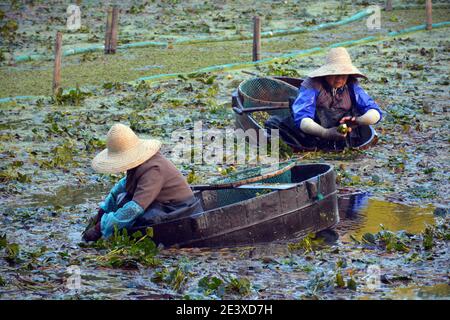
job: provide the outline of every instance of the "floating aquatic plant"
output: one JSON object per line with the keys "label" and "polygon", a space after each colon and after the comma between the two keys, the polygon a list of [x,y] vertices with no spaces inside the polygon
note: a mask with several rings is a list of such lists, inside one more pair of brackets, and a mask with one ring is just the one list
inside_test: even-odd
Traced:
{"label": "floating aquatic plant", "polygon": [[98,241],[93,246],[97,248],[104,248],[109,249],[107,253],[98,257],[97,260],[103,265],[115,268],[130,267],[136,267],[138,263],[148,267],[156,266],[160,264],[160,260],[156,257],[159,251],[158,247],[156,245],[151,239],[153,235],[153,229],[148,227],[145,235],[138,231],[129,236],[126,229],[120,231],[115,227],[114,235],[111,238],[106,240],[102,239]]}

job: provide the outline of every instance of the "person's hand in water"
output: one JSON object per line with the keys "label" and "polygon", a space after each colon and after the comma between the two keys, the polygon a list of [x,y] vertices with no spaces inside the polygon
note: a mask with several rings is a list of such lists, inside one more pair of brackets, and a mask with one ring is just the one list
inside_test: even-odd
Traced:
{"label": "person's hand in water", "polygon": [[340,120],[340,124],[344,124],[344,123],[349,127],[349,131],[347,132],[351,132],[351,129],[357,127],[359,124],[357,118],[358,117],[345,116]]}
{"label": "person's hand in water", "polygon": [[105,212],[100,208],[95,216],[91,218],[87,228],[86,229],[83,233],[82,235],[82,239],[87,242],[92,241],[96,241],[102,237],[100,236],[102,236],[100,227],[101,219]]}
{"label": "person's hand in water", "polygon": [[96,241],[102,237],[101,229],[100,227],[100,223],[99,221],[96,225],[90,228],[83,233],[82,239],[86,242]]}

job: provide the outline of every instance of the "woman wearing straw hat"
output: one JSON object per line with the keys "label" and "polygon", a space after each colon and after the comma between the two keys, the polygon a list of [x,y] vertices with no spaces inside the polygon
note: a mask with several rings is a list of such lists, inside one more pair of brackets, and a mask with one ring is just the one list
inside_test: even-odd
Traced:
{"label": "woman wearing straw hat", "polygon": [[106,198],[101,204],[98,214],[91,221],[83,236],[84,241],[95,241],[102,237],[108,237],[114,233],[115,228],[120,229],[124,228],[135,231],[169,218],[177,217],[203,211],[202,207],[182,175],[171,162],[164,157],[159,151],[161,144],[158,140],[149,140],[139,139],[129,127],[121,124],[115,124],[109,131],[107,137],[107,148],[98,154],[92,161],[92,167],[97,171],[103,173],[115,173],[126,172],[126,176],[117,183]]}
{"label": "woman wearing straw hat", "polygon": [[335,146],[337,142],[345,140],[347,133],[340,133],[338,129],[339,124],[345,124],[349,127],[348,132],[357,126],[374,124],[381,120],[382,113],[379,107],[374,101],[361,87],[357,81],[357,77],[366,77],[354,66],[346,49],[341,47],[331,49],[328,54],[324,65],[310,73],[307,79],[301,85],[298,96],[292,106],[292,117],[289,122],[294,122],[297,135],[302,144],[308,147],[321,147],[325,144],[331,145],[330,140]]}

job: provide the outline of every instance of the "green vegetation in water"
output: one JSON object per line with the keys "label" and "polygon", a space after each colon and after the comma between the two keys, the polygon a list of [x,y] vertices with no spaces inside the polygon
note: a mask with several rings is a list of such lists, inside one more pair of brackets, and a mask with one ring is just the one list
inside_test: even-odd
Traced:
{"label": "green vegetation in water", "polygon": [[78,85],[77,85],[75,89],[71,89],[66,93],[63,92],[65,91],[61,88],[58,89],[55,95],[52,99],[53,103],[57,105],[68,105],[79,106],[87,97],[92,95],[93,94],[89,92],[85,92],[80,89]]}
{"label": "green vegetation in water", "polygon": [[370,245],[377,245],[385,249],[386,251],[391,252],[397,251],[402,252],[409,252],[410,250],[409,243],[410,245],[410,239],[407,235],[393,232],[387,230],[381,225],[382,230],[375,234],[375,235],[370,233],[366,233],[362,236],[361,241],[363,244]]}
{"label": "green vegetation in water", "polygon": [[45,169],[55,169],[53,168],[67,169],[71,166],[77,165],[77,163],[74,159],[75,153],[74,148],[76,143],[71,139],[66,139],[63,143],[52,148],[50,152],[53,156],[50,160],[35,160],[39,167]]}
{"label": "green vegetation in water", "polygon": [[333,160],[350,161],[355,160],[359,158],[364,155],[364,151],[357,149],[347,148],[340,152],[332,152],[318,151],[304,152],[302,159],[305,160],[318,160],[322,161],[325,160]]}
{"label": "green vegetation in water", "polygon": [[[63,77],[62,82],[63,87],[73,87],[78,83],[84,85],[100,85],[106,81],[132,81],[144,76],[151,76],[159,73],[164,74],[187,72],[210,66],[247,61],[251,61],[251,51],[245,42],[233,41],[177,45],[167,55],[168,49],[150,47],[125,50],[114,55],[105,56],[100,52],[92,53],[92,57],[81,63],[79,56],[65,56],[64,75],[69,73],[70,77]],[[352,39],[358,39],[370,35],[364,28],[360,28],[358,22],[328,30],[320,31],[324,36],[318,37],[311,33],[306,33],[283,37],[283,41],[272,41],[272,39],[263,39],[263,47],[266,52],[283,53],[292,52],[294,48],[298,50],[310,48],[312,42],[319,46],[324,46],[333,42],[349,40],[346,34],[353,34]],[[29,70],[28,68],[11,71],[7,70],[4,84],[0,90],[0,97],[14,96],[26,94],[37,95],[50,95],[51,93],[52,61],[39,61],[37,62],[29,62],[45,67],[40,70]],[[406,27],[423,23],[423,10],[401,10],[396,13],[399,19],[398,23],[386,21],[386,28],[399,29],[399,23]],[[442,9],[433,13],[433,18],[436,22],[448,20],[448,9]],[[143,66],[156,64],[164,67],[145,72],[137,70]],[[274,71],[286,74],[295,74],[295,68],[289,68],[279,71],[276,66]],[[105,63],[96,62],[101,57]],[[192,24],[188,27],[192,30]],[[207,51],[207,56],[203,53]]]}
{"label": "green vegetation in water", "polygon": [[5,166],[2,166],[0,170],[0,183],[4,183],[8,182],[15,181],[22,183],[29,183],[33,180],[32,179],[31,175],[26,174],[19,171],[18,169],[23,166],[24,162],[16,160],[9,164]]}
{"label": "green vegetation in water", "polygon": [[152,276],[152,281],[156,283],[164,283],[170,286],[173,290],[177,291],[181,291],[188,280],[189,273],[188,269],[186,265],[179,265],[174,267],[170,272],[168,268],[163,268],[162,270],[156,271],[153,277]]}
{"label": "green vegetation in water", "polygon": [[213,295],[217,296],[222,297],[226,294],[236,294],[242,296],[248,296],[251,292],[251,284],[248,278],[243,278],[227,277],[221,278],[214,276],[206,276],[199,280],[198,285],[199,290],[206,296]]}
{"label": "green vegetation in water", "polygon": [[336,271],[335,280],[335,286],[339,288],[346,288],[350,290],[356,291],[357,287],[357,283],[356,281],[350,273],[350,275],[347,279],[347,281],[345,281],[345,279],[341,271],[339,270]]}
{"label": "green vegetation in water", "polygon": [[153,228],[147,228],[145,236],[139,230],[131,235],[130,236],[125,228],[121,232],[115,227],[114,235],[108,239],[101,239],[91,246],[95,248],[100,249],[106,249],[109,251],[105,254],[100,256],[96,259],[101,265],[117,268],[136,268],[140,264],[149,267],[159,266],[160,260],[156,257],[159,251],[157,246],[151,239],[153,236]]}
{"label": "green vegetation in water", "polygon": [[191,168],[187,176],[187,180],[188,184],[193,184],[198,183],[202,180],[201,179],[196,173],[194,168]]}
{"label": "green vegetation in water", "polygon": [[439,219],[435,226],[431,225],[427,225],[425,229],[421,234],[422,240],[422,246],[424,250],[429,251],[434,248],[437,241],[450,241],[450,230],[447,225],[443,219]]}
{"label": "green vegetation in water", "polygon": [[291,59],[287,59],[283,61],[276,61],[268,65],[268,69],[267,71],[268,75],[273,76],[288,77],[292,77],[296,78],[300,77],[300,75],[299,71],[291,66],[292,61]]}
{"label": "green vegetation in water", "polygon": [[[113,183],[114,176],[96,175],[88,166],[95,151],[104,147],[103,137],[112,123],[121,122],[137,126],[144,121],[142,133],[166,139],[164,134],[174,128],[190,129],[193,122],[201,119],[210,128],[232,127],[233,113],[229,107],[222,108],[224,101],[229,104],[230,94],[246,76],[233,72],[232,82],[223,74],[180,78],[162,83],[142,82],[136,86],[118,82],[147,75],[132,69],[143,64],[158,64],[157,58],[168,51],[146,48],[117,53],[114,57],[93,53],[98,60],[79,63],[80,56],[64,57],[64,72],[72,76],[63,78],[63,86],[67,88],[83,82],[107,84],[92,91],[92,98],[80,100],[78,109],[70,103],[53,106],[48,98],[23,103],[17,102],[3,104],[0,115],[6,122],[2,127],[2,158],[7,163],[21,161],[24,165],[13,169],[32,178],[31,183],[16,183],[20,176],[2,180],[3,199],[24,208],[11,207],[1,213],[1,218],[10,221],[8,239],[15,239],[19,248],[13,245],[10,250],[0,249],[0,260],[9,256],[17,261],[15,268],[6,267],[1,271],[5,284],[5,291],[13,298],[26,298],[44,295],[50,298],[60,298],[60,277],[50,270],[64,269],[68,263],[79,263],[83,269],[95,268],[96,263],[85,265],[86,255],[93,251],[65,246],[76,238],[81,224],[106,190],[88,191],[82,196],[63,191],[56,192],[62,184],[70,189],[76,183]],[[188,251],[196,260],[189,272],[167,260],[167,287],[181,291],[197,288],[190,275],[204,277],[205,265],[210,270],[220,266],[221,273],[229,274],[247,267],[255,288],[266,288],[255,293],[261,298],[284,297],[299,298],[290,288],[302,288],[307,281],[310,290],[319,294],[319,298],[356,298],[364,294],[360,288],[364,271],[360,267],[387,256],[389,261],[383,267],[383,273],[395,273],[401,268],[427,272],[427,276],[413,278],[418,285],[443,282],[449,233],[438,226],[424,232],[424,223],[435,223],[431,209],[402,206],[391,201],[408,201],[425,204],[426,195],[438,195],[429,202],[438,203],[444,199],[447,174],[441,170],[444,162],[446,115],[441,111],[447,101],[438,94],[433,97],[432,117],[415,106],[415,98],[431,92],[442,92],[442,85],[448,85],[448,77],[436,79],[447,51],[445,29],[433,30],[433,37],[427,37],[425,32],[385,41],[381,45],[383,59],[375,53],[376,45],[350,48],[352,59],[374,79],[386,78],[390,85],[370,83],[370,93],[386,112],[378,145],[354,158],[315,153],[309,157],[314,161],[345,161],[348,169],[342,173],[343,184],[368,187],[377,196],[388,199],[390,203],[380,201],[356,222],[363,225],[356,236],[359,244],[345,241],[337,246],[316,251],[311,243],[304,243],[308,256],[291,251],[288,263],[264,266],[263,272],[259,272],[261,261],[228,253],[217,263],[208,252]],[[203,64],[234,59],[241,61],[250,57],[247,45],[229,42],[225,52],[223,42],[212,45],[175,46],[165,68],[148,72],[189,71]],[[28,62],[13,68],[5,67],[5,82],[0,91],[29,94],[51,90],[51,63]],[[124,298],[129,293],[147,292],[146,288],[129,288],[128,280],[135,280],[135,272],[123,272],[97,268],[95,272],[102,273],[108,281],[94,283],[92,290],[86,291],[86,298],[95,298],[103,285],[110,286],[110,280],[116,283]],[[263,47],[274,52],[310,46],[309,37],[304,35],[267,41]],[[356,256],[357,260],[349,259],[347,269],[342,269],[340,285],[349,289],[354,287],[351,278],[358,284],[356,291],[332,289],[338,277],[325,261]],[[302,75],[321,64],[324,56],[293,59],[288,69],[298,70]],[[119,252],[119,265],[132,268],[146,266],[139,261],[142,255]],[[215,170],[214,166],[183,166],[186,173],[192,168],[199,179],[208,179]],[[394,240],[386,243],[377,238],[378,227],[381,222],[392,231],[405,230],[413,235],[399,233],[385,238]],[[336,33],[319,33],[325,41],[316,42],[320,45],[331,41],[330,37],[339,33],[347,39],[354,27],[336,28]],[[394,283],[370,294],[370,298],[382,298],[398,283]],[[27,251],[28,245],[45,243],[51,246],[47,256],[39,247]],[[435,60],[422,54],[421,46],[435,47]],[[30,279],[42,277],[49,285],[54,278],[55,287],[29,283]],[[211,48],[213,53],[200,61],[196,53]],[[405,236],[409,253],[394,241]],[[423,74],[429,78],[428,91],[422,91]],[[3,186],[17,186],[17,193],[4,192]],[[415,10],[397,14],[402,25],[405,15],[419,12]],[[21,280],[16,277],[18,269],[29,276]],[[114,249],[103,247],[98,254],[106,255]],[[168,252],[170,257],[185,252],[180,249]],[[212,279],[209,283],[212,296],[217,284]],[[56,152],[57,162],[58,170],[50,166]],[[267,64],[259,70],[261,74],[269,74]],[[40,198],[26,199],[29,190]],[[389,158],[395,151],[404,149],[398,157]],[[280,261],[285,257],[274,254],[271,259]],[[361,244],[361,235],[372,233],[364,238],[368,243]],[[307,272],[308,280],[301,279],[301,272]],[[403,82],[398,74],[407,72]],[[280,277],[287,286],[278,286]],[[98,264],[110,266],[106,259]],[[421,130],[416,131],[418,117]],[[398,67],[397,75],[389,72]],[[409,91],[417,87],[415,96]],[[392,95],[392,86],[399,94]],[[348,269],[354,269],[356,273],[350,274]],[[418,18],[424,19],[422,10]],[[129,262],[121,263],[131,256]]]}
{"label": "green vegetation in water", "polygon": [[251,285],[250,281],[246,278],[238,278],[230,277],[227,282],[229,282],[228,283],[225,288],[226,292],[238,294],[242,296],[246,296],[250,294],[251,290]]}
{"label": "green vegetation in water", "polygon": [[[0,10],[0,38],[2,38],[2,42],[8,46],[8,51],[11,55],[13,52],[13,47],[16,41],[17,41],[19,25],[17,20],[10,18],[6,18],[4,11]],[[0,49],[0,62],[5,61],[4,51],[5,52],[3,45]]]}
{"label": "green vegetation in water", "polygon": [[0,250],[3,249],[3,257],[7,262],[11,264],[15,264],[21,261],[19,256],[20,254],[20,248],[19,244],[15,243],[11,243],[7,241],[6,235],[1,235],[0,238]]}
{"label": "green vegetation in water", "polygon": [[296,251],[300,250],[304,252],[306,254],[312,252],[321,248],[324,246],[324,239],[316,236],[317,235],[313,233],[309,233],[309,234],[296,243],[289,243],[287,248],[291,251]]}
{"label": "green vegetation in water", "polygon": [[[357,243],[369,246],[375,246],[382,248],[388,252],[393,252],[408,253],[418,248],[424,251],[431,251],[434,247],[434,245],[437,240],[444,241],[450,240],[450,232],[445,222],[439,219],[437,224],[435,226],[431,225],[426,225],[425,230],[418,235],[401,231],[394,232],[388,230],[382,225],[380,225],[381,229],[380,231],[374,234],[368,232],[363,234],[360,240],[356,239],[353,235],[351,239]],[[417,252],[413,252],[411,256],[413,261],[417,256]],[[422,246],[415,246],[418,239],[421,245]]]}

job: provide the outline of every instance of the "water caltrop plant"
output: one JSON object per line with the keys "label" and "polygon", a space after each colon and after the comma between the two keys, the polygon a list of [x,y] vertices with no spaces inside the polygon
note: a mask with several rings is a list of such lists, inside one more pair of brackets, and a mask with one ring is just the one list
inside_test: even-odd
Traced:
{"label": "water caltrop plant", "polygon": [[102,265],[115,268],[130,267],[136,268],[138,264],[148,267],[156,266],[160,264],[160,260],[156,257],[159,252],[159,250],[155,243],[150,239],[153,237],[153,228],[146,228],[146,233],[144,236],[140,230],[129,236],[126,229],[120,231],[115,227],[114,235],[109,239],[101,239],[94,244],[94,247],[101,249],[106,249],[110,250],[106,254],[99,257],[97,259]]}
{"label": "water caltrop plant", "polygon": [[246,278],[239,278],[231,277],[222,279],[215,276],[205,276],[199,280],[198,285],[199,289],[206,295],[210,295],[214,294],[221,297],[226,293],[231,294],[237,294],[241,296],[248,296],[251,292],[251,285],[250,281]]}
{"label": "water caltrop plant", "polygon": [[14,264],[20,261],[19,257],[20,253],[20,246],[17,244],[8,242],[6,235],[1,235],[0,238],[0,250],[4,249],[3,250],[3,257],[8,263],[13,264]]}
{"label": "water caltrop plant", "polygon": [[79,106],[87,97],[92,95],[91,93],[82,91],[79,87],[78,84],[75,89],[70,89],[68,93],[64,93],[63,89],[61,88],[60,88],[52,99],[53,103],[57,105],[70,105]]}

